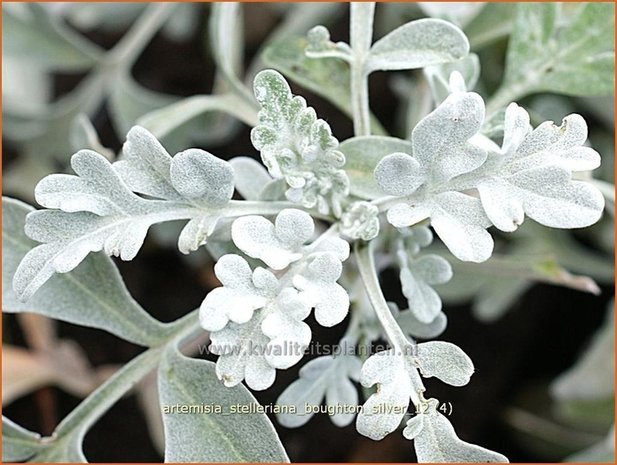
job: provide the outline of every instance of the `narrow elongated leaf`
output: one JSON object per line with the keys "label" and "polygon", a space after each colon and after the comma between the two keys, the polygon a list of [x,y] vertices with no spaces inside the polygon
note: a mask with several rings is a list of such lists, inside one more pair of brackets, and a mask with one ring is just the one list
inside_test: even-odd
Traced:
{"label": "narrow elongated leaf", "polygon": [[[180,127],[206,114],[213,112],[224,112],[234,116],[247,124],[253,126],[257,124],[256,112],[244,102],[232,94],[223,94],[221,95],[195,95],[148,112],[138,118],[137,123],[147,129],[158,138],[164,138]],[[213,137],[217,133],[215,125],[207,130]]]}
{"label": "narrow elongated leaf", "polygon": [[2,462],[13,462],[26,461],[36,454],[43,446],[40,435],[27,430],[3,416],[2,419]]}
{"label": "narrow elongated leaf", "polygon": [[466,37],[460,29],[447,21],[435,19],[422,19],[407,23],[391,32],[373,44],[368,57],[367,68],[369,72],[379,70],[392,70],[413,69],[458,60],[467,54],[469,50],[469,44]]}
{"label": "narrow elongated leaf", "polygon": [[3,311],[12,313],[25,312],[32,312],[81,325],[102,329],[134,343],[142,345],[150,345],[157,342],[165,329],[165,325],[152,318],[129,294],[116,267],[110,259],[102,254],[95,254],[88,257],[70,274],[57,274],[26,303],[22,302],[13,291],[12,280],[18,265],[24,256],[37,244],[24,234],[25,216],[34,209],[26,204],[14,199],[3,198]]}
{"label": "narrow elongated leaf", "polygon": [[[238,385],[232,388],[226,387],[217,379],[214,363],[204,360],[190,359],[180,354],[175,347],[171,347],[166,352],[158,373],[160,400],[164,421],[166,450],[164,459],[168,462],[290,462],[272,424],[264,413],[258,411],[259,405],[255,399],[244,386]],[[207,406],[220,408],[221,412],[207,412],[199,409]]]}

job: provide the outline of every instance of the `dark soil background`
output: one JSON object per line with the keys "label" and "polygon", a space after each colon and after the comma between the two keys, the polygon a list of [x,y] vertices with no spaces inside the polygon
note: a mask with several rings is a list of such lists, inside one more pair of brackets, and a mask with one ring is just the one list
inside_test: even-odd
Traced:
{"label": "dark soil background", "polygon": [[[596,297],[552,286],[538,285],[529,292],[497,323],[487,325],[477,321],[466,306],[447,307],[448,328],[440,339],[458,344],[472,358],[477,370],[468,387],[456,388],[431,380],[426,381],[429,395],[453,404],[451,419],[460,438],[503,452],[512,462],[557,461],[562,457],[538,457],[524,450],[503,421],[503,412],[529,384],[549,381],[572,365],[589,338],[602,322],[613,288],[604,288],[601,297]],[[176,250],[162,247],[149,237],[145,247],[133,262],[118,264],[129,289],[137,300],[157,318],[169,322],[197,307],[214,282],[207,262],[200,268],[189,266]],[[380,461],[406,462],[415,460],[412,443],[395,432],[379,443],[360,436],[352,425],[342,429],[335,427],[325,415],[317,415],[302,428],[285,429],[273,421],[292,461]],[[141,84],[154,90],[186,96],[210,91],[213,74],[203,35],[206,14],[192,41],[185,43],[172,42],[159,34],[149,46],[134,68],[134,76]],[[90,432],[85,441],[85,454],[91,462],[137,462],[162,460],[151,444],[143,415],[134,397],[123,398]],[[46,388],[13,403],[4,409],[4,414],[24,427],[46,434],[81,401],[55,388]],[[136,356],[142,349],[101,331],[59,323],[60,337],[73,339],[83,347],[92,365],[121,364]],[[397,103],[388,86],[385,73],[377,73],[371,79],[371,104],[385,127],[392,127]],[[352,135],[351,122],[320,98],[295,87],[330,125],[340,141]],[[247,5],[246,17],[256,30],[249,32],[247,57],[256,53],[260,37],[275,25],[276,19],[259,5]],[[218,147],[204,147],[223,158],[256,153],[250,144],[249,128],[243,127],[228,144]],[[254,393],[263,404],[273,403],[285,387],[297,378],[298,368],[308,362],[308,358],[288,371],[278,371],[276,384],[267,391]],[[122,136],[115,135],[104,106],[93,118],[104,145],[119,150]],[[345,323],[330,329],[320,327],[310,320],[315,342],[335,344],[344,331]],[[382,277],[386,295],[403,304],[395,272],[385,272]],[[25,344],[14,316],[4,316],[4,334],[15,344]],[[56,91],[59,95],[72,88],[80,76],[56,76]],[[113,45],[122,34],[88,33],[91,39],[106,47]],[[344,15],[333,30],[334,39],[346,37],[347,19]],[[4,163],[5,167],[18,154],[5,144]]]}

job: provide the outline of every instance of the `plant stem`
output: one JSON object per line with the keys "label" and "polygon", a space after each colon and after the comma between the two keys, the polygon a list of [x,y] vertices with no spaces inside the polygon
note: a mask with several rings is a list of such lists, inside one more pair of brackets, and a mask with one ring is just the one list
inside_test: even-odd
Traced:
{"label": "plant stem", "polygon": [[308,209],[291,202],[279,201],[265,202],[265,201],[231,200],[222,212],[224,216],[229,217],[248,215],[277,215],[281,210],[289,208],[298,209],[308,212],[315,218],[321,219],[327,221],[334,222],[335,220],[332,216],[320,213],[312,209]]}
{"label": "plant stem", "polygon": [[170,2],[158,2],[150,4],[144,12],[137,20],[133,26],[110,51],[106,54],[105,61],[114,65],[130,68],[139,55],[170,16],[176,5]]}
{"label": "plant stem", "polygon": [[411,357],[415,352],[415,344],[409,341],[399,326],[391,312],[383,295],[379,282],[374,260],[372,249],[372,242],[368,244],[358,241],[355,246],[356,260],[359,271],[365,286],[368,297],[385,332],[396,353],[401,356],[405,357],[407,371],[410,377],[413,386],[413,390],[410,394],[413,403],[417,407],[425,403],[422,397],[422,393],[425,389],[416,367],[411,362]]}
{"label": "plant stem", "polygon": [[366,60],[372,43],[374,11],[375,6],[374,2],[358,3],[351,2],[350,7],[350,44],[353,54],[353,59],[350,64],[351,68],[351,83],[352,109],[354,125],[354,132],[356,136],[363,136],[370,135],[370,120],[368,78],[366,70]]}
{"label": "plant stem", "polygon": [[354,128],[354,132],[355,136],[365,136],[370,135],[370,122],[368,88],[368,77],[365,73],[362,64],[358,63],[357,56],[351,65],[351,82],[352,104],[352,108]]}
{"label": "plant stem", "polygon": [[198,323],[198,314],[199,310],[195,310],[184,317],[171,324],[165,340],[157,346],[149,349],[136,357],[101,385],[77,406],[58,426],[50,438],[45,438],[49,448],[53,447],[62,442],[73,439],[80,443],[88,429],[115,403],[139,381],[158,365],[165,350],[168,346],[183,339],[203,332]]}

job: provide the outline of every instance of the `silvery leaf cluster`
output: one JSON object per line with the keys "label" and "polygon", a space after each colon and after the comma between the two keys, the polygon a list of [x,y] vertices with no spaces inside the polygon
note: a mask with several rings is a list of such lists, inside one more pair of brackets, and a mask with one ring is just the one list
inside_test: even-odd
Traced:
{"label": "silvery leaf cluster", "polygon": [[[330,418],[335,425],[341,427],[349,425],[355,417],[354,409],[358,403],[358,391],[353,382],[359,382],[361,364],[360,359],[352,355],[343,354],[335,356],[321,356],[310,361],[302,367],[299,373],[299,379],[290,384],[277,399],[277,404],[284,406],[294,406],[297,413],[282,413],[277,415],[278,420],[283,426],[291,428],[302,426],[311,419],[314,414],[312,408],[319,406],[324,402],[330,407],[334,409]],[[346,411],[344,407],[351,407],[351,411]]]}
{"label": "silvery leaf cluster", "polygon": [[232,167],[226,162],[203,150],[187,149],[172,158],[152,135],[142,128],[134,127],[129,133],[123,149],[124,159],[112,164],[102,155],[90,150],[81,150],[72,157],[71,166],[76,175],[52,174],[42,179],[35,188],[36,201],[47,209],[28,213],[25,228],[26,234],[32,239],[42,243],[26,255],[15,273],[14,288],[20,298],[27,299],[55,273],[66,273],[75,268],[91,252],[103,251],[108,255],[118,256],[123,260],[132,260],[140,249],[150,226],[156,223],[184,219],[190,220],[179,235],[178,248],[185,253],[194,250],[205,242],[231,198],[234,190]]}
{"label": "silvery leaf cluster", "polygon": [[324,120],[318,119],[314,110],[306,105],[304,98],[293,95],[287,82],[278,72],[271,70],[259,72],[254,81],[254,94],[261,107],[259,114],[259,124],[251,131],[251,140],[256,149],[260,151],[262,160],[272,176],[277,179],[285,179],[289,187],[285,193],[287,199],[308,208],[314,208],[323,213],[333,212],[336,217],[341,215],[343,202],[349,193],[349,181],[345,172],[342,168],[346,159],[338,149],[338,141],[332,134],[330,127]]}
{"label": "silvery leaf cluster", "polygon": [[261,216],[246,216],[235,220],[232,226],[232,238],[236,246],[244,253],[265,263],[270,268],[257,267],[253,270],[243,256],[232,254],[221,256],[215,267],[215,274],[223,285],[210,292],[203,301],[200,311],[200,321],[203,328],[211,332],[211,351],[219,356],[216,368],[217,375],[228,386],[233,386],[245,379],[250,387],[257,390],[268,388],[274,382],[276,369],[286,369],[297,363],[303,356],[312,336],[310,328],[304,321],[313,309],[318,323],[327,327],[340,323],[348,313],[349,295],[337,282],[342,272],[342,262],[349,257],[349,243],[337,237],[324,237],[305,246],[313,235],[315,226],[309,213],[294,209],[285,209],[278,214],[273,223]]}
{"label": "silvery leaf cluster", "polygon": [[[425,377],[435,377],[448,384],[455,386],[462,386],[468,383],[474,370],[473,363],[465,353],[456,345],[441,341],[431,341],[416,345],[414,354],[405,354],[392,349],[379,352],[368,359],[363,365],[360,378],[361,384],[366,387],[377,385],[377,391],[368,398],[357,417],[356,426],[360,433],[374,440],[379,440],[397,429],[405,415],[412,399],[421,399],[423,389],[418,382],[418,372]],[[389,406],[386,411],[382,406]]]}
{"label": "silvery leaf cluster", "polygon": [[500,147],[479,133],[484,121],[484,102],[480,96],[471,92],[454,92],[416,126],[411,135],[412,153],[393,153],[383,158],[375,168],[375,178],[383,192],[401,200],[394,201],[387,214],[388,222],[399,228],[415,224],[428,218],[434,230],[453,254],[462,261],[480,262],[489,258],[493,250],[493,240],[487,229],[491,224],[504,231],[514,231],[526,215],[544,225],[556,228],[579,228],[595,223],[601,216],[605,201],[598,189],[587,182],[574,180],[571,173],[595,169],[599,166],[600,156],[592,149],[583,145],[587,137],[587,125],[581,116],[573,114],[565,118],[560,127],[548,121],[532,130],[527,112],[514,103],[509,106],[505,114],[503,143]]}
{"label": "silvery leaf cluster", "polygon": [[430,245],[433,239],[430,229],[425,226],[415,226],[407,231],[403,230],[399,247],[396,252],[400,269],[400,277],[403,295],[407,298],[410,311],[419,322],[426,325],[433,323],[438,317],[443,320],[442,303],[441,299],[433,286],[446,283],[451,279],[453,274],[451,266],[445,258],[435,254],[419,254],[421,248]]}

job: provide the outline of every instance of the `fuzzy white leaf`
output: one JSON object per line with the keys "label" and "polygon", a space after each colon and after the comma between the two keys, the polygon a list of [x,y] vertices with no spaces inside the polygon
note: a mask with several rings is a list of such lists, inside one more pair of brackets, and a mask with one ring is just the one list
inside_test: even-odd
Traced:
{"label": "fuzzy white leaf", "polygon": [[430,205],[426,204],[422,204],[411,206],[405,203],[398,203],[387,210],[387,218],[388,222],[397,228],[403,228],[414,225],[430,217],[431,213]]}
{"label": "fuzzy white leaf", "polygon": [[341,217],[340,228],[341,233],[353,239],[361,239],[367,241],[377,237],[380,227],[378,215],[379,211],[376,206],[368,202],[360,201],[356,201],[351,204],[343,213]]}
{"label": "fuzzy white leaf", "polygon": [[369,72],[380,70],[396,70],[420,68],[425,66],[454,61],[461,58],[469,52],[469,44],[465,35],[459,28],[448,22],[436,19],[420,19],[401,26],[374,43],[370,51],[367,66]]}
{"label": "fuzzy white leaf", "polygon": [[304,272],[295,276],[293,280],[294,286],[300,290],[302,296],[308,300],[315,309],[315,318],[320,325],[330,327],[340,323],[346,317],[349,307],[349,294],[336,282],[342,273],[342,264],[337,256],[327,251],[314,257]]}
{"label": "fuzzy white leaf", "polygon": [[425,415],[416,415],[410,419],[407,423],[405,428],[403,431],[403,435],[406,439],[411,440],[415,439],[419,434],[424,427],[424,421]]}
{"label": "fuzzy white leaf", "polygon": [[425,175],[418,162],[414,157],[404,153],[393,153],[383,158],[376,166],[374,174],[376,181],[383,192],[389,195],[398,196],[404,196],[413,193],[425,180]]}
{"label": "fuzzy white leaf", "polygon": [[388,210],[387,218],[390,223],[396,227],[403,227],[413,225],[427,218],[431,218],[431,224],[437,234],[452,253],[462,261],[482,262],[489,258],[492,252],[494,244],[492,238],[486,229],[491,223],[486,214],[479,199],[457,192],[452,191],[438,194],[429,199],[414,206],[404,203],[397,204]]}
{"label": "fuzzy white leaf", "polygon": [[556,228],[574,228],[588,226],[598,221],[604,208],[604,198],[599,190],[588,183],[571,180],[570,174],[564,169],[554,166],[525,170],[511,176],[484,181],[478,187],[487,214],[498,228],[504,231],[514,231],[523,221],[525,213],[530,217],[543,225]]}
{"label": "fuzzy white leaf", "polygon": [[299,260],[303,256],[302,245],[310,239],[314,232],[314,223],[310,215],[300,210],[292,209],[285,209],[278,214],[274,224],[262,216],[247,216],[236,219],[232,226],[232,238],[237,247],[251,257],[260,259],[270,267],[276,270],[284,269],[292,262]]}
{"label": "fuzzy white leaf", "polygon": [[3,311],[12,313],[31,312],[80,325],[102,329],[139,345],[149,346],[157,343],[160,337],[165,331],[165,326],[150,316],[129,294],[117,269],[111,259],[101,254],[90,255],[72,273],[56,275],[26,303],[20,301],[11,286],[15,272],[24,255],[35,247],[36,243],[28,238],[24,232],[25,216],[34,209],[18,200],[3,198],[3,273]]}
{"label": "fuzzy white leaf", "polygon": [[341,201],[349,194],[349,181],[345,172],[341,169],[346,159],[338,149],[338,140],[332,136],[330,126],[324,121],[317,118],[314,110],[306,105],[306,101],[301,97],[292,95],[290,88],[282,75],[272,70],[261,71],[255,78],[254,85],[255,96],[262,108],[259,114],[259,124],[251,132],[252,143],[261,153],[262,160],[274,178],[284,178],[289,186],[286,195],[290,201],[299,203],[308,208],[316,207],[322,213],[333,211],[336,216],[341,216]]}
{"label": "fuzzy white leaf", "polygon": [[130,189],[136,192],[158,198],[172,200],[179,200],[181,196],[172,185],[170,175],[170,170],[172,158],[156,138],[147,130],[139,126],[134,126],[127,134],[126,141],[123,146],[122,151],[123,158],[113,164],[115,170]]}
{"label": "fuzzy white leaf", "polygon": [[287,288],[271,299],[260,309],[255,311],[250,321],[244,324],[228,323],[223,329],[211,333],[211,351],[219,356],[217,363],[217,374],[226,386],[234,386],[245,379],[248,386],[256,390],[266,389],[273,384],[275,377],[275,369],[286,369],[297,363],[302,357],[311,339],[311,331],[309,326],[303,322],[310,312],[310,306],[297,291],[291,288]]}
{"label": "fuzzy white leaf", "polygon": [[246,323],[252,318],[254,310],[261,308],[272,298],[276,295],[279,286],[276,277],[266,270],[261,268],[252,271],[247,261],[237,255],[229,254],[220,258],[215,266],[215,273],[218,279],[223,283],[223,287],[216,288],[207,295],[200,308],[200,323],[203,328],[209,331],[218,331],[225,327],[230,320],[236,323]]}
{"label": "fuzzy white leaf", "polygon": [[[383,196],[382,191],[377,183],[374,175],[375,169],[382,159],[390,154],[397,153],[412,154],[412,142],[397,138],[380,136],[362,136],[348,139],[342,142],[339,148],[346,158],[345,170],[350,180],[350,192],[354,195],[366,199],[375,199]],[[398,176],[408,176],[410,175],[399,172]]]}
{"label": "fuzzy white leaf", "polygon": [[233,183],[234,173],[230,164],[205,151],[198,149],[189,149],[175,155],[170,168],[170,176],[173,186],[184,198],[196,200],[212,208],[218,208],[227,204],[233,195],[234,187]]}
{"label": "fuzzy white leaf", "polygon": [[571,180],[571,172],[594,169],[599,166],[600,158],[594,150],[582,146],[587,137],[587,126],[581,116],[573,114],[565,118],[560,128],[549,122],[544,123],[531,132],[528,113],[515,104],[511,104],[506,111],[504,126],[504,139],[500,154],[492,154],[491,173],[478,183],[478,189],[486,214],[498,228],[504,231],[515,231],[524,220],[525,214],[546,226],[558,228],[572,228],[589,226],[599,220],[604,207],[604,199],[598,189],[590,184]]}
{"label": "fuzzy white leaf", "polygon": [[400,277],[403,293],[408,300],[410,310],[413,314],[421,323],[430,324],[440,313],[442,306],[441,300],[438,294],[430,285],[442,284],[450,280],[452,276],[452,269],[449,263],[443,258],[439,256],[431,254],[409,261],[406,257],[405,251],[401,251],[398,255],[403,255],[403,266],[400,272]]}
{"label": "fuzzy white leaf", "polygon": [[[179,242],[180,249],[185,253],[201,245],[212,231],[220,212],[233,195],[233,170],[229,164],[207,153],[196,149],[183,152],[172,160],[159,143],[143,128],[134,128],[125,147],[127,159],[115,168],[101,154],[88,150],[83,150],[72,156],[71,165],[77,175],[52,174],[41,180],[35,190],[36,200],[46,208],[62,210],[44,210],[31,213],[26,222],[26,233],[33,239],[44,243],[27,254],[15,274],[14,287],[20,298],[27,299],[56,272],[63,273],[73,270],[90,252],[104,250],[107,255],[119,256],[123,260],[133,260],[141,247],[150,226],[160,222],[198,218],[185,229]],[[139,192],[162,199],[143,198],[132,192],[131,185]],[[127,185],[122,176],[130,180]]]}
{"label": "fuzzy white leaf", "polygon": [[487,157],[486,151],[468,142],[479,130],[483,122],[485,112],[483,100],[478,94],[457,92],[450,95],[431,113],[424,118],[417,124],[412,133],[413,153],[431,184],[447,181],[454,177],[471,171],[482,165]]}
{"label": "fuzzy white leaf", "polygon": [[247,385],[253,390],[265,390],[275,382],[276,370],[266,362],[264,349],[268,343],[268,339],[260,330],[262,318],[261,314],[263,310],[256,310],[249,322],[241,325],[230,322],[222,330],[211,333],[211,342],[210,349],[212,353],[219,355],[216,364],[216,374],[226,387],[233,387],[245,380]]}
{"label": "fuzzy white leaf", "polygon": [[411,381],[407,372],[403,356],[391,350],[386,350],[373,355],[365,362],[362,368],[360,380],[363,386],[368,387],[378,384],[378,391],[370,396],[357,416],[356,425],[358,432],[374,440],[380,440],[398,428],[409,406],[412,387]]}
{"label": "fuzzy white leaf", "polygon": [[396,318],[399,325],[404,332],[414,338],[427,339],[431,339],[436,337],[443,333],[447,325],[447,318],[444,312],[440,311],[429,324],[424,323],[418,319],[412,311],[408,310],[402,310]]}
{"label": "fuzzy white leaf", "polygon": [[414,445],[418,462],[435,463],[479,463],[508,462],[507,458],[501,454],[464,441],[458,438],[450,421],[436,410],[438,403],[435,399],[429,400],[430,406],[427,413],[419,414],[423,416],[423,426],[414,439]]}
{"label": "fuzzy white leaf", "polygon": [[491,235],[485,230],[491,224],[483,210],[480,201],[476,198],[457,192],[446,192],[435,197],[433,209],[431,216],[431,224],[437,234],[452,253],[459,259],[464,261],[481,262],[486,260],[491,256],[494,244]]}
{"label": "fuzzy white leaf", "polygon": [[474,367],[470,358],[456,345],[447,342],[439,341],[430,341],[417,345],[417,359],[420,370],[424,377],[435,377],[448,384],[455,386],[462,386],[468,383],[474,371]]}
{"label": "fuzzy white leaf", "polygon": [[457,92],[463,92],[474,89],[480,74],[480,61],[476,54],[472,53],[454,62],[431,66],[424,68],[424,73],[428,81],[434,101],[439,104],[445,100],[452,93]]}
{"label": "fuzzy white leaf", "polygon": [[273,367],[279,369],[286,369],[299,362],[310,342],[312,335],[310,327],[302,321],[309,316],[311,308],[308,302],[299,295],[297,289],[287,288],[280,292],[273,304],[274,308],[270,310],[261,323],[261,330],[270,340],[266,347],[265,360]]}
{"label": "fuzzy white leaf", "polygon": [[[289,428],[302,426],[312,418],[313,412],[305,412],[306,405],[313,406],[319,406],[326,398],[326,403],[330,406],[356,406],[358,401],[358,392],[350,380],[358,381],[361,363],[356,357],[348,356],[323,356],[312,360],[302,367],[299,373],[299,379],[290,384],[277,399],[277,404],[283,406],[293,405],[296,409],[297,414],[285,413],[278,414],[277,418],[282,425]],[[332,422],[339,427],[348,425],[353,420],[354,414],[336,412],[331,417]]]}
{"label": "fuzzy white leaf", "polygon": [[207,240],[213,233],[217,225],[220,218],[217,214],[210,215],[202,215],[191,219],[182,229],[178,238],[178,248],[183,254],[187,254],[198,249],[202,245],[206,244]]}

